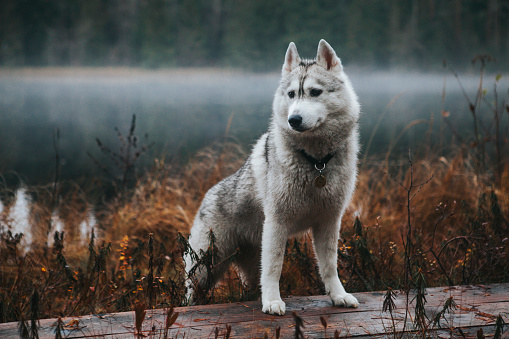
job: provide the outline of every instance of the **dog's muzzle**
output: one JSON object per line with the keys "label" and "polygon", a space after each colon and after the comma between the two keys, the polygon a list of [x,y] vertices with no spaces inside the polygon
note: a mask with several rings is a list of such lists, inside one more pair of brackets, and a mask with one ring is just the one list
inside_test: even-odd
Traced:
{"label": "dog's muzzle", "polygon": [[297,131],[302,131],[304,130],[302,124],[302,116],[298,115],[291,115],[288,120],[288,122],[292,129],[296,130]]}

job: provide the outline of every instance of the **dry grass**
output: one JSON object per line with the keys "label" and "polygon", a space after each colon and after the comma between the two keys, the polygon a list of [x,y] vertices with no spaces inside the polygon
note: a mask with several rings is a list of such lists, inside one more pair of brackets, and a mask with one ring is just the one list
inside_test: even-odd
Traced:
{"label": "dry grass", "polygon": [[[495,186],[488,177],[477,175],[471,165],[471,160],[460,151],[456,156],[450,158],[438,157],[413,161],[413,176],[414,184],[425,183],[421,186],[415,187],[409,209],[407,209],[408,197],[404,188],[410,186],[410,164],[402,162],[402,167],[393,169],[394,174],[387,173],[384,168],[371,167],[360,173],[357,191],[348,214],[345,218],[347,224],[343,228],[345,243],[348,244],[348,235],[357,236],[351,226],[355,214],[364,222],[363,234],[372,257],[363,260],[373,261],[375,266],[374,275],[380,274],[380,280],[372,274],[365,278],[357,277],[360,281],[374,281],[376,286],[363,284],[364,289],[391,287],[400,287],[404,260],[403,250],[408,230],[410,211],[410,223],[413,229],[412,240],[414,248],[412,256],[416,266],[425,269],[428,286],[506,281],[509,277],[497,269],[508,263],[506,256],[509,250],[507,238],[509,210],[509,168],[505,165],[500,186]],[[488,242],[494,253],[489,253]],[[487,270],[485,276],[481,276],[482,270]],[[462,270],[470,270],[468,274]]]}
{"label": "dry grass", "polygon": [[[51,246],[41,245],[23,253],[19,237],[3,232],[0,250],[2,265],[0,280],[0,321],[12,321],[30,317],[30,299],[37,291],[41,313],[49,317],[97,312],[112,312],[129,310],[140,301],[151,307],[185,304],[181,256],[182,248],[177,241],[178,233],[188,234],[193,218],[206,191],[222,178],[234,172],[247,156],[236,144],[213,145],[202,151],[185,168],[177,169],[160,161],[136,185],[129,197],[111,202],[98,215],[97,239],[92,239],[88,245],[79,240],[75,229],[86,214],[88,207],[80,194],[73,192],[60,203],[61,218],[65,226],[65,237],[58,233]],[[405,287],[405,260],[408,255],[412,262],[411,275],[418,268],[423,272],[428,286],[509,281],[508,272],[501,268],[509,266],[509,244],[507,240],[509,213],[509,169],[505,165],[500,187],[491,185],[489,179],[476,174],[468,157],[461,152],[452,158],[436,157],[431,160],[414,160],[411,167],[403,159],[401,167],[392,166],[388,174],[385,166],[369,165],[359,175],[357,191],[343,221],[339,268],[341,276],[349,290],[354,291]],[[281,282],[283,296],[323,294],[323,286],[318,275],[310,235],[306,234],[288,244]],[[227,302],[249,299],[236,272],[232,267],[223,281],[211,294],[211,302]],[[49,190],[38,189],[39,197],[32,206],[32,221],[34,229],[39,229],[35,243],[44,244],[45,232],[51,216],[47,205]],[[410,208],[413,231],[411,241],[413,245],[411,254],[404,251],[408,225],[407,195],[403,187],[409,187],[411,169],[415,183],[428,182],[416,190]],[[4,230],[10,226],[6,216],[8,209],[3,214],[2,223]]]}
{"label": "dry grass", "polygon": [[[247,155],[235,142],[211,145],[199,153],[185,167],[177,168],[160,160],[129,190],[122,190],[119,196],[96,210],[97,228],[85,243],[77,230],[92,208],[80,188],[68,188],[56,199],[53,187],[31,188],[30,223],[34,243],[28,248],[24,246],[22,236],[10,233],[14,221],[9,219],[9,204],[0,215],[0,322],[35,319],[41,316],[54,317],[132,310],[135,305],[145,304],[147,308],[186,305],[182,256],[186,243],[182,235],[188,234],[195,214],[204,195],[210,187],[239,168]],[[380,162],[367,158],[359,174],[356,194],[343,220],[338,266],[341,278],[349,291],[412,289],[422,296],[425,286],[503,282],[509,282],[509,158],[499,149],[508,142],[488,135],[477,142],[459,145],[446,157],[441,150],[433,152],[428,148],[423,156]],[[283,296],[320,294],[324,292],[314,257],[310,234],[305,234],[288,242],[280,285]],[[227,302],[245,300],[253,297],[243,286],[233,267],[220,284],[207,293],[209,302]],[[57,206],[63,232],[55,232],[56,220],[53,212]],[[425,332],[426,326],[422,317],[416,326]],[[416,314],[422,314],[425,298],[422,299]],[[54,240],[47,241],[50,229]]]}
{"label": "dry grass", "polygon": [[[70,190],[66,197],[60,199],[59,210],[65,233],[56,232],[51,246],[45,245],[47,229],[56,221],[51,213],[52,189],[40,188],[31,192],[36,198],[31,206],[31,221],[36,245],[27,251],[22,250],[21,237],[4,232],[0,235],[0,322],[18,321],[20,337],[37,337],[36,320],[42,316],[55,317],[134,310],[136,331],[140,333],[146,308],[185,305],[184,270],[182,262],[183,242],[179,240],[180,234],[188,234],[194,216],[204,195],[211,186],[240,167],[246,156],[236,144],[215,145],[203,150],[185,167],[177,169],[160,161],[129,191],[106,205],[97,214],[99,239],[92,235],[87,246],[80,238],[77,229],[90,208],[80,190]],[[467,150],[449,158],[438,156],[408,161],[402,158],[398,165],[371,163],[360,172],[356,194],[344,218],[338,269],[348,291],[389,290],[417,291],[414,318],[405,319],[406,328],[416,328],[423,337],[428,337],[436,318],[428,319],[425,312],[425,290],[427,286],[500,282],[509,282],[509,242],[507,238],[509,231],[509,167],[504,165],[500,180],[494,180],[492,175],[477,173]],[[310,234],[306,234],[288,242],[280,285],[283,296],[324,294],[324,290],[315,262]],[[235,269],[231,267],[222,282],[208,293],[209,302],[228,302],[252,299],[254,295],[245,289]],[[1,225],[5,231],[10,225],[7,208],[0,217]],[[179,315],[168,313],[165,326],[166,332]],[[296,334],[302,319],[296,316]],[[503,321],[496,328],[503,329]]]}
{"label": "dry grass", "polygon": [[153,233],[157,242],[165,242],[174,246],[177,232],[188,233],[196,212],[207,190],[226,176],[231,174],[240,167],[245,157],[240,147],[232,143],[228,143],[224,145],[214,145],[198,153],[194,159],[182,169],[176,170],[157,159],[154,168],[137,184],[130,198],[125,202],[114,201],[105,212],[104,225],[107,230],[104,234],[104,239],[108,241],[119,241],[119,237],[127,235],[145,239],[149,233]]}
{"label": "dry grass", "polygon": [[[50,189],[39,189],[31,209],[31,221],[37,246],[26,252],[22,251],[20,238],[6,232],[2,233],[0,252],[2,265],[0,279],[0,321],[12,321],[30,317],[30,300],[34,294],[38,295],[41,314],[51,317],[98,312],[112,312],[128,310],[141,301],[150,307],[184,304],[182,249],[177,241],[178,233],[188,234],[194,216],[205,193],[211,186],[240,167],[247,155],[235,144],[217,144],[201,151],[186,167],[177,169],[160,161],[135,186],[129,196],[111,202],[97,214],[99,228],[88,246],[78,239],[77,226],[84,218],[89,207],[77,189],[60,201],[60,218],[64,224],[65,238],[58,232],[52,246],[43,246],[51,216],[49,205]],[[482,176],[475,173],[467,152],[460,152],[452,158],[438,157],[407,162],[402,158],[401,165],[387,166],[373,163],[360,172],[356,194],[344,218],[339,266],[341,277],[350,291],[405,288],[405,274],[412,276],[417,268],[423,272],[428,286],[509,281],[508,271],[501,268],[509,266],[509,244],[507,240],[509,213],[509,167],[504,165],[500,187],[492,184],[488,175]],[[318,275],[310,238],[308,234],[288,243],[281,284],[282,295],[323,294],[323,286]],[[211,302],[225,302],[249,299],[236,272],[232,267],[223,281],[211,294]],[[425,183],[417,188],[409,210],[405,187],[409,187],[412,172],[414,184]],[[412,252],[404,250],[408,228],[408,210],[413,231],[411,236]],[[6,208],[1,218],[4,231],[10,227]],[[405,273],[405,259],[411,258],[410,272]]]}

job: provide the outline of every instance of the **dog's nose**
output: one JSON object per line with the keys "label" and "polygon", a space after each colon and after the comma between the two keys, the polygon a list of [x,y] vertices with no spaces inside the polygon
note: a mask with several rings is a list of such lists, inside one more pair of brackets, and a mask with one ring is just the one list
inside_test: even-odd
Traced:
{"label": "dog's nose", "polygon": [[302,117],[299,115],[291,115],[288,120],[289,123],[292,128],[297,128],[301,125],[302,121]]}

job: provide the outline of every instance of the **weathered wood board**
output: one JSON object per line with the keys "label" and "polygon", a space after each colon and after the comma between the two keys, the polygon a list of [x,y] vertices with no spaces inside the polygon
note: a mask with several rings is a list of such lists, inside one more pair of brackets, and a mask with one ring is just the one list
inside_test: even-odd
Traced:
{"label": "weathered wood board", "polygon": [[[295,320],[291,312],[296,312],[304,321],[303,333],[305,337],[314,338],[334,337],[335,330],[342,337],[353,337],[360,338],[381,337],[394,338],[393,323],[397,332],[402,332],[405,316],[406,296],[400,292],[395,300],[396,308],[392,316],[387,312],[382,312],[384,292],[365,292],[354,294],[361,303],[357,309],[333,307],[328,296],[291,297],[285,299],[287,310],[285,316],[272,316],[261,313],[261,303],[257,301],[250,302],[174,308],[180,314],[168,333],[168,338],[215,338],[217,332],[219,338],[226,338],[227,325],[231,327],[230,338],[276,338],[278,330],[280,338],[295,337]],[[509,283],[478,286],[464,286],[429,288],[426,295],[427,302],[425,307],[430,325],[435,314],[443,308],[444,302],[452,296],[458,308],[452,313],[448,313],[440,320],[440,327],[429,325],[429,336],[433,338],[475,338],[478,330],[482,329],[487,339],[495,333],[496,318],[500,315],[506,324],[509,324]],[[96,337],[117,338],[135,338],[135,316],[133,311],[111,314],[63,318],[64,329],[61,333],[64,338],[92,338]],[[164,338],[165,310],[148,310],[142,329],[145,337]],[[39,338],[55,338],[56,319],[40,320]],[[18,323],[0,324],[0,338],[18,337]],[[415,305],[410,294],[410,310],[406,327],[409,337],[415,336],[412,325]],[[509,325],[505,325],[502,338],[509,338]],[[320,316],[326,321],[327,329],[323,326]]]}

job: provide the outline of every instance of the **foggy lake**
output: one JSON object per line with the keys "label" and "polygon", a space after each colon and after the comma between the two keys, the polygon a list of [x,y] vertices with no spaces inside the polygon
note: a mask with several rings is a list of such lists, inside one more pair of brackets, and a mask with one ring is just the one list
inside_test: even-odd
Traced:
{"label": "foggy lake", "polygon": [[[0,173],[5,180],[13,176],[27,184],[51,183],[55,169],[55,153],[53,141],[56,129],[61,132],[58,142],[62,179],[74,179],[97,176],[100,172],[86,152],[106,162],[98,148],[95,139],[99,139],[114,150],[118,149],[119,142],[114,128],[118,127],[124,135],[128,132],[132,115],[136,114],[136,133],[141,143],[155,143],[141,160],[148,167],[155,158],[166,158],[183,163],[204,147],[224,138],[229,118],[233,115],[228,137],[242,144],[247,149],[266,130],[271,113],[272,99],[279,80],[279,74],[255,74],[216,70],[174,70],[152,71],[125,69],[106,69],[44,70],[33,71],[1,71],[0,79]],[[347,70],[362,106],[361,139],[364,148],[379,120],[379,124],[369,151],[369,155],[385,155],[392,141],[410,122],[419,119],[434,119],[432,139],[424,138],[430,124],[419,124],[409,129],[397,143],[394,152],[416,148],[443,133],[450,140],[451,135],[442,122],[442,110],[449,111],[451,120],[460,132],[471,133],[471,119],[468,105],[455,78],[450,73],[445,75],[446,87],[445,102],[441,101],[445,76],[438,74],[359,72]],[[479,82],[478,75],[459,76],[472,100]],[[485,76],[485,86],[489,94],[493,91],[494,76]],[[499,92],[502,99],[507,96],[507,81],[502,77]]]}

